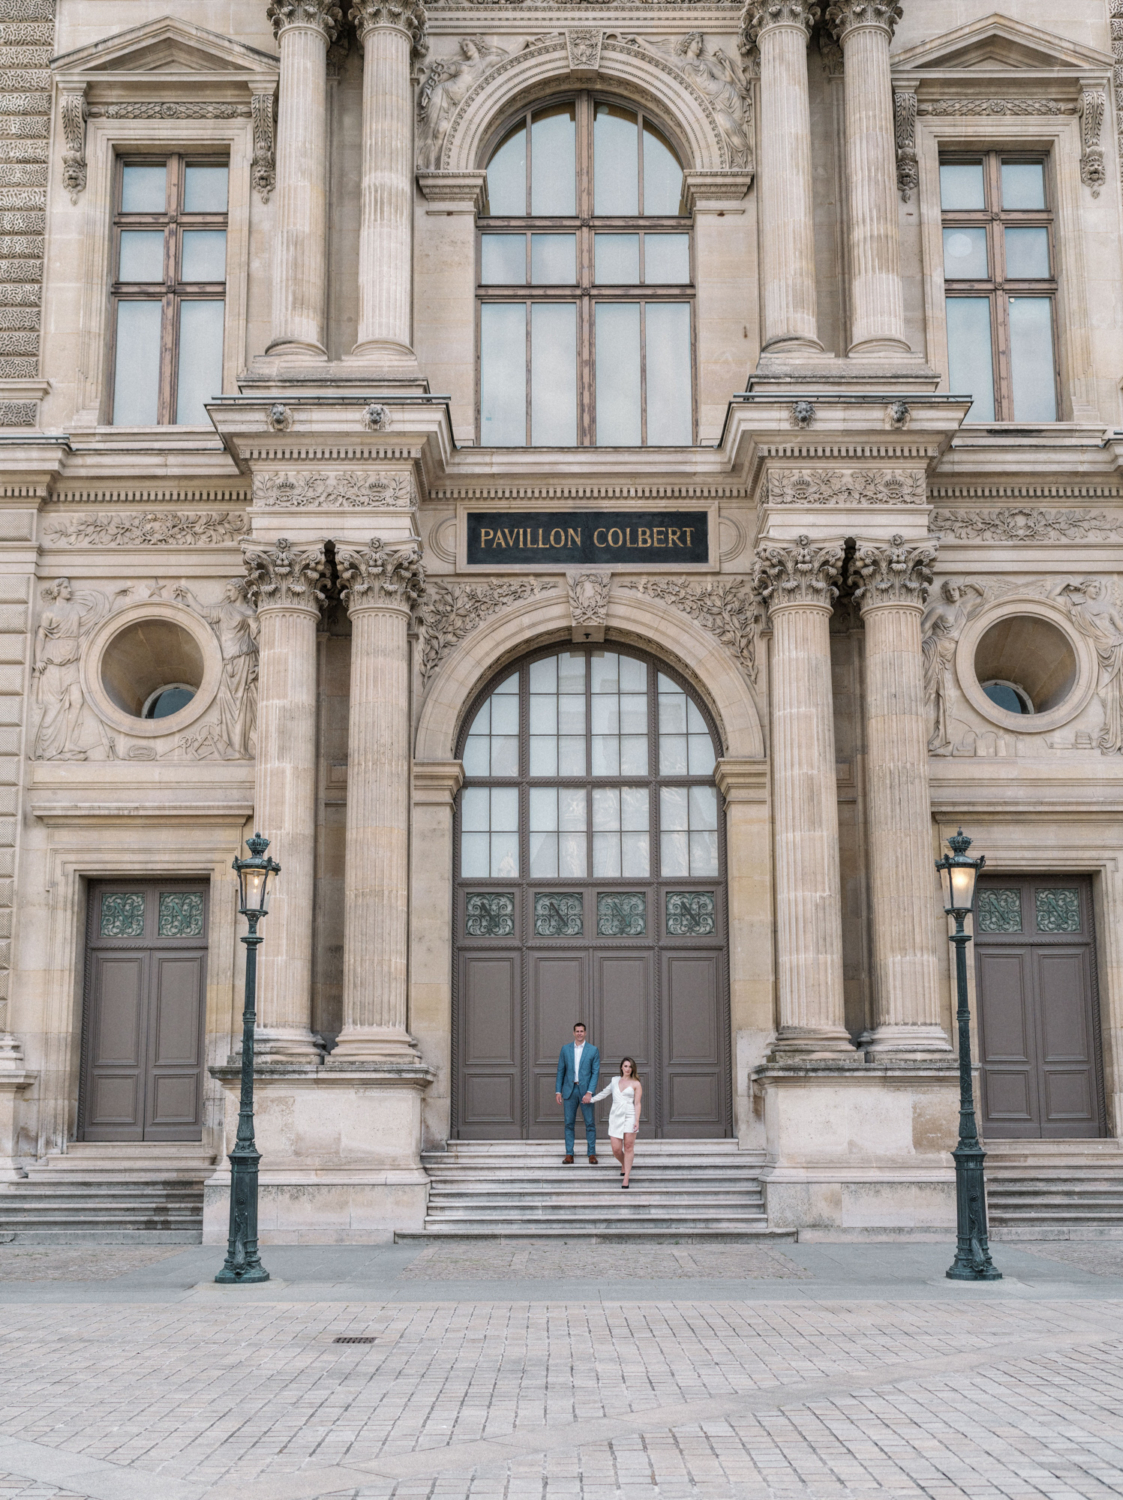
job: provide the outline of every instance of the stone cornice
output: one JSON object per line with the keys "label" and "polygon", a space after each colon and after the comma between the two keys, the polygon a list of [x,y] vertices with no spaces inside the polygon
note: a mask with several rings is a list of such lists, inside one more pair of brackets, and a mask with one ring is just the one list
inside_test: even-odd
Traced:
{"label": "stone cornice", "polygon": [[272,25],[275,37],[279,39],[284,31],[293,27],[302,27],[315,29],[321,32],[328,44],[336,41],[343,23],[342,9],[332,0],[269,0],[266,15]]}
{"label": "stone cornice", "polygon": [[294,552],[291,542],[281,537],[272,548],[244,547],[244,559],[247,576],[246,593],[259,611],[270,609],[300,610],[318,614],[324,597],[326,562],[322,545]]}
{"label": "stone cornice", "polygon": [[854,586],[854,597],[859,601],[863,614],[874,608],[884,606],[910,606],[920,610],[926,601],[933,575],[932,570],[938,551],[937,545],[908,545],[898,533],[886,544],[859,544],[850,565],[849,576]]}
{"label": "stone cornice", "polygon": [[813,26],[820,16],[820,6],[812,0],[747,0],[741,18],[741,34],[743,42],[750,46],[758,45],[761,33],[775,26],[800,26],[809,37]]}
{"label": "stone cornice", "polygon": [[839,42],[844,44],[849,35],[860,28],[881,29],[891,39],[903,14],[901,5],[895,0],[833,0],[826,12],[826,22]]}
{"label": "stone cornice", "polygon": [[837,585],[844,555],[842,543],[819,543],[802,534],[795,542],[763,542],[758,546],[752,574],[754,589],[766,603],[770,614],[784,607],[819,607],[829,610],[838,591]]}
{"label": "stone cornice", "polygon": [[401,30],[409,36],[414,56],[423,56],[427,48],[426,35],[427,13],[422,0],[354,0],[349,13],[349,18],[355,26],[360,42],[364,43],[368,34],[379,27]]}
{"label": "stone cornice", "polygon": [[336,546],[336,561],[342,587],[341,597],[350,615],[365,609],[396,609],[409,613],[420,602],[425,590],[425,573],[419,549],[414,545],[401,548],[387,548],[381,539],[374,538],[368,547]]}

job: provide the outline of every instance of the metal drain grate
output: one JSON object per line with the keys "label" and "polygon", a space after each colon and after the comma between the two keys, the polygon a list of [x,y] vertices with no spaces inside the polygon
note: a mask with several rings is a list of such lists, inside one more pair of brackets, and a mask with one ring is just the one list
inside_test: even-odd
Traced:
{"label": "metal drain grate", "polygon": [[340,1336],[333,1339],[333,1343],[338,1344],[374,1344],[377,1338],[373,1336]]}

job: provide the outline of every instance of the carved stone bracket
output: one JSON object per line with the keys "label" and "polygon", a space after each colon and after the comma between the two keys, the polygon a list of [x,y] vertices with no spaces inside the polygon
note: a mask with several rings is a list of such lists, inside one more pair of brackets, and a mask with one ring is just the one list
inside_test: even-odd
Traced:
{"label": "carved stone bracket", "polygon": [[416,504],[412,478],[408,473],[374,474],[361,470],[318,473],[301,472],[294,474],[258,474],[254,481],[254,505],[271,509],[342,508],[346,509],[369,508],[411,509]]}
{"label": "carved stone bracket", "polygon": [[1104,153],[1100,143],[1106,108],[1106,97],[1102,90],[1084,89],[1078,108],[1082,125],[1081,179],[1092,191],[1092,196],[1097,198],[1106,180],[1106,173]]}
{"label": "carved stone bracket", "polygon": [[354,25],[361,44],[365,43],[366,36],[376,28],[387,27],[403,31],[410,37],[412,57],[416,59],[424,57],[428,49],[427,32],[427,13],[422,0],[354,0],[348,16]]}
{"label": "carved stone bracket", "polygon": [[755,592],[765,601],[770,613],[787,606],[818,606],[829,609],[838,592],[837,586],[844,555],[843,545],[833,543],[813,543],[808,535],[800,535],[794,543],[766,542],[758,546],[752,575]]}
{"label": "carved stone bracket", "polygon": [[421,659],[421,680],[426,683],[445,657],[461,640],[498,611],[558,588],[556,582],[533,579],[515,581],[503,579],[467,584],[433,584],[428,590],[421,617],[423,640]]}
{"label": "carved stone bracket", "polygon": [[919,182],[918,156],[916,148],[917,94],[911,91],[902,90],[894,92],[894,105],[898,187],[902,200],[908,203]]}
{"label": "carved stone bracket", "polygon": [[736,659],[750,682],[756,683],[758,674],[757,641],[762,622],[762,608],[744,579],[691,582],[662,578],[645,578],[639,581],[622,582],[621,587],[633,590],[677,609],[717,638]]}
{"label": "carved stone bracket", "polygon": [[84,83],[79,85],[63,84],[60,89],[61,105],[61,120],[65,146],[63,158],[63,180],[73,205],[77,203],[79,193],[84,190],[87,182],[87,166],[85,146],[88,109],[85,95],[86,87]]}
{"label": "carved stone bracket", "polygon": [[277,607],[304,609],[317,613],[324,599],[327,570],[323,546],[294,551],[288,539],[280,538],[272,548],[244,547],[244,562],[247,576],[246,591],[250,600],[259,610]]}
{"label": "carved stone bracket", "polygon": [[604,641],[608,605],[612,584],[611,572],[571,572],[566,575],[572,625],[572,639],[578,643]]}
{"label": "carved stone bracket", "polygon": [[329,44],[335,42],[343,23],[342,9],[331,0],[269,0],[266,16],[272,24],[275,37],[279,39],[283,31],[294,26],[314,27],[322,32]]}
{"label": "carved stone bracket", "polygon": [[773,26],[788,25],[800,25],[809,36],[821,13],[820,5],[811,0],[747,0],[741,15],[741,37],[743,50],[757,46],[761,32]]}
{"label": "carved stone bracket", "polygon": [[925,604],[933,577],[932,569],[938,550],[936,545],[908,545],[898,533],[886,544],[859,544],[851,563],[849,572],[855,598],[860,602],[863,613],[873,608],[886,605],[911,605],[919,609]]}
{"label": "carved stone bracket", "polygon": [[363,608],[397,608],[411,612],[420,603],[425,591],[425,573],[420,550],[415,544],[389,549],[381,539],[375,537],[367,547],[336,546],[336,563],[342,587],[341,597],[350,615]]}
{"label": "carved stone bracket", "polygon": [[902,6],[895,0],[833,0],[826,12],[826,22],[840,43],[852,32],[860,27],[876,27],[885,31],[891,39],[903,14]]}
{"label": "carved stone bracket", "polygon": [[251,165],[252,184],[262,203],[267,203],[276,185],[275,128],[276,90],[272,84],[267,88],[251,90],[251,114],[253,125],[253,157]]}
{"label": "carved stone bracket", "polygon": [[850,470],[838,471],[813,470],[804,473],[787,471],[771,473],[768,483],[768,504],[775,505],[818,506],[924,506],[927,502],[926,480],[922,473],[915,471]]}

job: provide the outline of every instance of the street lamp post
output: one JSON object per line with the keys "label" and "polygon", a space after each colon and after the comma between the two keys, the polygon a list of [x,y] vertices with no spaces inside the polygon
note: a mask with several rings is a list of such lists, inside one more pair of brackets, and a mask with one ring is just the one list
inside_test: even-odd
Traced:
{"label": "street lamp post", "polygon": [[233,865],[239,876],[241,914],[247,917],[250,931],[241,938],[247,949],[246,958],[239,1123],[234,1149],[229,1153],[231,1173],[228,1253],[223,1267],[215,1278],[215,1282],[243,1284],[268,1281],[270,1277],[260,1260],[257,1237],[258,1203],[258,1166],[260,1155],[255,1146],[253,1110],[256,983],[257,949],[263,940],[257,930],[259,921],[267,914],[267,896],[270,877],[280,873],[280,866],[265,854],[270,842],[259,833],[249,840],[250,859],[235,858]]}
{"label": "street lamp post", "polygon": [[964,929],[965,919],[972,909],[977,876],[986,858],[971,859],[966,852],[972,841],[960,830],[948,842],[952,852],[936,863],[943,884],[945,912],[955,919],[955,931],[949,938],[955,948],[960,1096],[959,1142],[955,1150],[957,1213],[957,1247],[954,1262],[945,1275],[950,1279],[969,1281],[990,1281],[1002,1279],[1001,1273],[993,1266],[988,1245],[984,1174],[985,1152],[979,1143],[974,1106],[966,954],[970,936]]}

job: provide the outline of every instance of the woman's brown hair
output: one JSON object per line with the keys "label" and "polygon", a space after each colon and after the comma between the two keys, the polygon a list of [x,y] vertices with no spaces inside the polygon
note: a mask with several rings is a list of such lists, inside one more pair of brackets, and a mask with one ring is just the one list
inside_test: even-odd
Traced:
{"label": "woman's brown hair", "polygon": [[631,1064],[632,1072],[630,1076],[632,1080],[638,1082],[638,1070],[637,1065],[634,1059],[630,1057],[625,1057],[621,1059],[619,1076],[623,1079],[623,1065],[626,1062]]}

